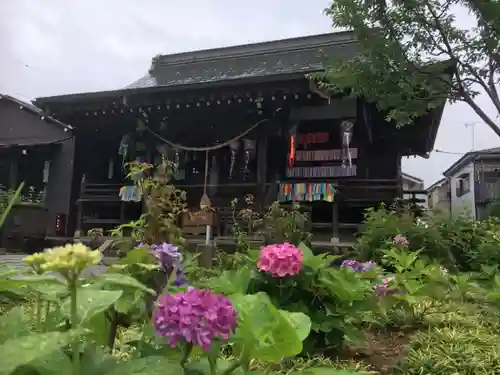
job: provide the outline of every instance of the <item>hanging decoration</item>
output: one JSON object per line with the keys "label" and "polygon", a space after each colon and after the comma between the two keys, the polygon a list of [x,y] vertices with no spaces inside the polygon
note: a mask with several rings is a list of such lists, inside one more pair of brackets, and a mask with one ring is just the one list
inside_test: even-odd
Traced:
{"label": "hanging decoration", "polygon": [[235,164],[236,164],[236,157],[238,150],[240,146],[240,141],[238,140],[232,140],[229,144],[229,146],[231,154],[231,159],[229,171],[229,179],[233,178],[232,177],[233,172]]}
{"label": "hanging decoration", "polygon": [[295,162],[295,147],[296,149],[295,140],[295,136],[290,136],[289,141],[289,148],[288,165],[290,168],[293,167],[293,166]]}
{"label": "hanging decoration", "polygon": [[175,172],[174,176],[175,180],[185,180],[186,176],[185,169],[185,164],[184,162],[181,166],[181,157],[182,151],[178,148],[174,148],[174,155],[173,160],[175,171]]}
{"label": "hanging decoration", "polygon": [[354,124],[351,120],[345,120],[340,123],[343,155],[342,160],[342,167],[348,167],[346,166],[352,167],[352,155],[349,147],[352,139]]}
{"label": "hanging decoration", "polygon": [[357,169],[356,165],[348,166],[342,166],[338,165],[336,166],[331,166],[309,167],[299,167],[287,168],[286,173],[287,178],[319,178],[342,177],[352,177],[357,175]]}
{"label": "hanging decoration", "polygon": [[123,135],[120,142],[118,153],[118,155],[122,157],[122,168],[125,168],[125,166],[129,152],[130,152],[130,148],[132,137],[130,133]]}
{"label": "hanging decoration", "polygon": [[246,139],[243,140],[244,150],[244,175],[243,177],[245,181],[249,171],[248,166],[250,161],[253,157],[255,153],[256,144],[254,140]]}
{"label": "hanging decoration", "polygon": [[295,161],[296,145],[297,129],[298,127],[296,123],[295,125],[290,128],[289,133],[289,150],[288,161],[288,165],[290,168],[294,166]]}
{"label": "hanging decoration", "polygon": [[[343,155],[344,151],[343,149],[333,149],[329,150],[302,150],[296,151],[296,156],[295,161],[306,161],[308,162],[313,161],[331,161],[342,160]],[[357,159],[358,152],[358,148],[350,148],[349,151],[351,154],[352,159]]]}
{"label": "hanging decoration", "polygon": [[329,141],[329,134],[325,132],[318,132],[316,133],[306,133],[298,134],[297,137],[297,144],[303,146],[307,147],[310,144],[318,144],[325,143]]}
{"label": "hanging decoration", "polygon": [[142,189],[138,186],[122,186],[120,189],[119,196],[122,201],[127,202],[139,202],[142,200],[142,196],[143,194]]}
{"label": "hanging decoration", "polygon": [[333,202],[334,200],[335,189],[333,184],[329,183],[284,183],[279,185],[278,200],[281,201],[322,201]]}
{"label": "hanging decoration", "polygon": [[177,170],[178,167],[179,169],[180,163],[180,152],[181,152],[179,148],[175,148],[174,151],[174,164]]}

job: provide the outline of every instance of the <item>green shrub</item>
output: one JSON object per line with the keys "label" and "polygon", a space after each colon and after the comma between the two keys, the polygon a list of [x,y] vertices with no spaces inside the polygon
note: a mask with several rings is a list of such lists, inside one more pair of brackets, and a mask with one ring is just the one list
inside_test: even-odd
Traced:
{"label": "green shrub", "polygon": [[426,216],[421,219],[416,219],[410,212],[398,211],[383,206],[377,209],[369,209],[365,214],[364,227],[356,244],[356,249],[362,258],[378,261],[381,256],[379,250],[388,240],[399,234],[406,236],[409,242],[409,250],[420,251],[423,257],[439,262],[449,268],[467,271],[473,270],[478,271],[483,264],[500,264],[500,254],[497,250],[500,246],[500,226],[497,218],[492,218],[482,221],[474,220],[464,216],[456,218],[436,215]]}
{"label": "green shrub", "polygon": [[398,364],[396,374],[407,375],[455,375],[459,374],[482,375],[489,375],[500,374],[500,337],[481,327],[475,329],[460,327],[448,327],[441,329],[435,328],[428,331],[418,333],[412,340],[406,357]]}

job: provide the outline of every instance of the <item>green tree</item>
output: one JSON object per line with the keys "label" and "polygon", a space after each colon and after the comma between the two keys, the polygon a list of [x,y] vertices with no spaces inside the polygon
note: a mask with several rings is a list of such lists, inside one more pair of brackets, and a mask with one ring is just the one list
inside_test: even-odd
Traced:
{"label": "green tree", "polygon": [[[483,93],[491,102],[497,113],[500,114],[499,86],[500,82],[500,0],[334,0],[326,11],[335,27],[352,30],[360,45],[360,55],[349,61],[334,61],[324,74],[318,74],[311,76],[322,89],[335,92],[350,90],[351,94],[376,102],[381,110],[386,110],[388,119],[400,125],[407,124],[430,109],[441,104],[445,100],[466,102],[488,126],[500,137],[500,126],[497,116],[488,115],[478,104],[476,95]],[[472,28],[458,23],[456,13],[459,8],[468,10],[474,24]],[[449,75],[443,74],[448,66]]]}

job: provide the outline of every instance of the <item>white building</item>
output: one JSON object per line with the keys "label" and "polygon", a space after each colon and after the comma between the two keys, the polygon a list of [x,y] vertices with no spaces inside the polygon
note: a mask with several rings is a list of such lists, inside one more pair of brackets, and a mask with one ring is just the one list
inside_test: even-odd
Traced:
{"label": "white building", "polygon": [[500,198],[500,147],[469,152],[448,168],[443,174],[449,183],[450,209],[452,217],[464,214],[468,215],[472,218],[481,219],[488,215],[488,206],[491,202]]}

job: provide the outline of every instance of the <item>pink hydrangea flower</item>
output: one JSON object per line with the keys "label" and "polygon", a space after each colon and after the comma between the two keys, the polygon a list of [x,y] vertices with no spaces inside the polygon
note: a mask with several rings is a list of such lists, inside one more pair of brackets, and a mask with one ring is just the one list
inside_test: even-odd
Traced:
{"label": "pink hydrangea flower", "polygon": [[274,277],[283,277],[288,275],[292,276],[298,274],[302,267],[303,259],[302,250],[289,243],[284,243],[282,244],[268,245],[261,249],[257,266],[262,271],[271,273]]}
{"label": "pink hydrangea flower", "polygon": [[228,340],[236,328],[237,320],[237,314],[228,297],[215,294],[208,290],[190,289],[188,291],[174,294],[168,293],[159,297],[153,319],[155,330],[158,335],[167,337],[169,345],[173,347],[182,340],[201,347],[209,352],[213,340],[217,338]]}
{"label": "pink hydrangea flower", "polygon": [[402,235],[397,235],[393,238],[393,242],[395,245],[399,245],[403,247],[408,247],[409,243],[409,242],[406,236]]}

